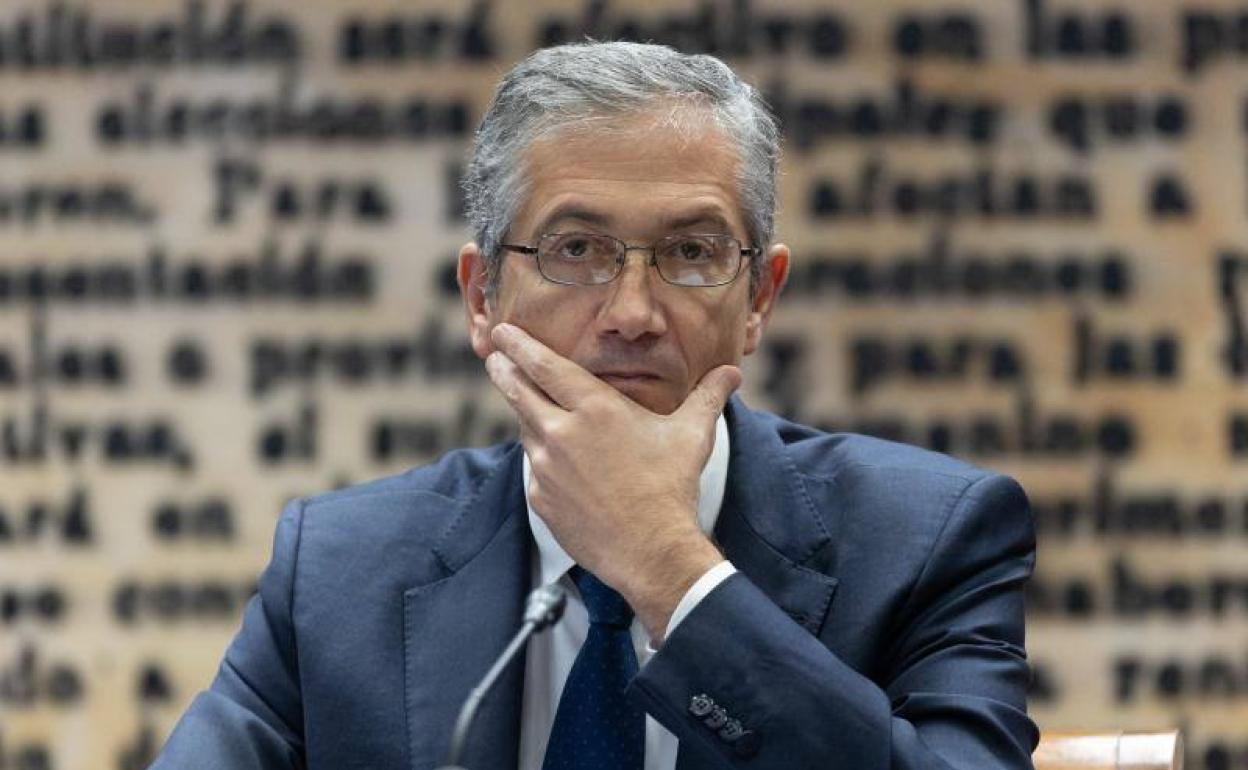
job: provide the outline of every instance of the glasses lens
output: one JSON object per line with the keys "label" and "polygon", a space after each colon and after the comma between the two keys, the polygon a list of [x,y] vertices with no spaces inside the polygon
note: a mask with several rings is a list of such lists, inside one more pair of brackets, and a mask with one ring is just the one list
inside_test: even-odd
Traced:
{"label": "glasses lens", "polygon": [[667,236],[655,245],[657,267],[666,281],[683,286],[711,286],[729,283],[737,276],[742,258],[742,247],[738,241],[730,236],[714,235],[682,235]]}
{"label": "glasses lens", "polygon": [[538,245],[538,268],[547,279],[557,282],[586,285],[606,283],[612,280],[618,272],[621,243],[610,236],[584,233],[558,233],[541,236]]}

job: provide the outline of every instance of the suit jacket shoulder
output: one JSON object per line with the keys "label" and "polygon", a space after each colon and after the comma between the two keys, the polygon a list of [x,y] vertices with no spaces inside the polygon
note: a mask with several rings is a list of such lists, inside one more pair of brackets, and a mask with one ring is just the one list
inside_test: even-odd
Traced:
{"label": "suit jacket shoulder", "polygon": [[806,476],[829,479],[843,469],[862,466],[893,472],[909,480],[915,473],[946,476],[964,483],[979,480],[991,472],[944,454],[914,446],[854,433],[828,433],[763,412],[751,412],[749,416],[777,436],[794,462],[797,471]]}
{"label": "suit jacket shoulder", "polygon": [[[752,422],[751,433],[761,428],[774,435],[794,478],[798,495],[812,508],[826,539],[823,546],[802,562],[804,566],[841,578],[829,623],[838,631],[824,639],[867,672],[879,675],[896,662],[881,654],[880,639],[898,639],[936,587],[939,569],[960,563],[965,570],[983,567],[982,559],[1000,558],[1019,547],[1034,548],[1033,518],[1025,494],[1014,479],[934,451],[853,433],[827,433],[762,412],[746,412],[741,418]],[[880,634],[846,634],[842,621]]]}
{"label": "suit jacket shoulder", "polygon": [[317,563],[326,556],[322,549],[348,549],[357,555],[350,562],[378,565],[400,562],[412,565],[426,565],[426,569],[406,570],[405,579],[417,582],[427,579],[435,567],[431,559],[436,542],[469,508],[497,506],[497,500],[483,501],[476,507],[484,483],[493,475],[506,470],[508,455],[518,447],[514,442],[481,449],[459,449],[448,451],[432,463],[391,476],[304,498],[301,502],[302,527],[301,550],[304,562]]}
{"label": "suit jacket shoulder", "polygon": [[431,495],[441,497],[450,502],[461,502],[478,493],[483,479],[496,470],[501,460],[517,446],[515,441],[483,448],[466,448],[447,451],[432,463],[415,467],[393,475],[306,497],[305,504],[310,507],[330,507],[340,506],[358,511],[367,498]]}

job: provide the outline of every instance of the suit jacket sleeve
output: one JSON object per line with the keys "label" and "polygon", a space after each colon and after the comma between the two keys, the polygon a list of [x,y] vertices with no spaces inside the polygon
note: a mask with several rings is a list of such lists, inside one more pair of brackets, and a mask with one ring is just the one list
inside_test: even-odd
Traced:
{"label": "suit jacket sleeve", "polygon": [[[743,573],[732,576],[710,593],[681,624],[633,682],[647,709],[687,744],[715,756],[725,768],[884,770],[984,770],[1029,768],[1038,733],[1026,714],[1025,691],[1030,678],[1024,650],[1023,586],[1034,565],[1035,547],[1032,519],[1021,487],[1004,476],[988,476],[968,485],[953,506],[902,609],[897,636],[881,654],[879,669],[869,678],[850,667],[767,598]],[[760,737],[756,755],[746,756],[721,739],[687,708],[692,697],[703,692]]]}
{"label": "suit jacket sleeve", "polygon": [[151,770],[279,770],[304,767],[301,693],[293,622],[294,582],[304,503],[295,500],[286,507],[277,526],[271,562],[259,579],[258,592],[247,604],[241,629],[232,642],[208,691],[199,694],[179,721]]}

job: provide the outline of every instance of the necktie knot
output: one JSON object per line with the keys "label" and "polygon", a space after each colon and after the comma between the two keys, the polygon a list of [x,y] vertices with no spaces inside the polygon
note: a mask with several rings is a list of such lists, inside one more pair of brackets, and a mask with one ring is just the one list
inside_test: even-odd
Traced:
{"label": "necktie knot", "polygon": [[631,624],[634,613],[622,596],[591,573],[578,566],[571,568],[571,576],[579,591],[587,610],[591,625],[604,625],[615,628],[626,628]]}

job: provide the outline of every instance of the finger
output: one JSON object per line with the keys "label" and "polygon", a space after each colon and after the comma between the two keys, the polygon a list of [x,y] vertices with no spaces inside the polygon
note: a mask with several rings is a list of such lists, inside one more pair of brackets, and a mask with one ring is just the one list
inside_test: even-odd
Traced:
{"label": "finger", "polygon": [[721,365],[706,373],[698,384],[690,393],[677,411],[678,416],[686,415],[699,421],[713,422],[723,410],[726,403],[731,396],[742,384],[742,373],[738,367],[730,365]]}
{"label": "finger", "polygon": [[555,403],[569,410],[575,409],[581,400],[608,387],[603,383],[577,364],[559,355],[518,327],[510,324],[499,324],[493,329],[491,338],[496,348],[504,353]]}
{"label": "finger", "polygon": [[523,419],[518,418],[519,432],[519,440],[531,462],[534,455],[542,449],[543,445],[542,441],[532,427]]}
{"label": "finger", "polygon": [[488,356],[485,363],[487,372],[495,386],[507,401],[524,426],[539,430],[543,422],[554,417],[563,410],[549,399],[506,354],[496,351]]}

